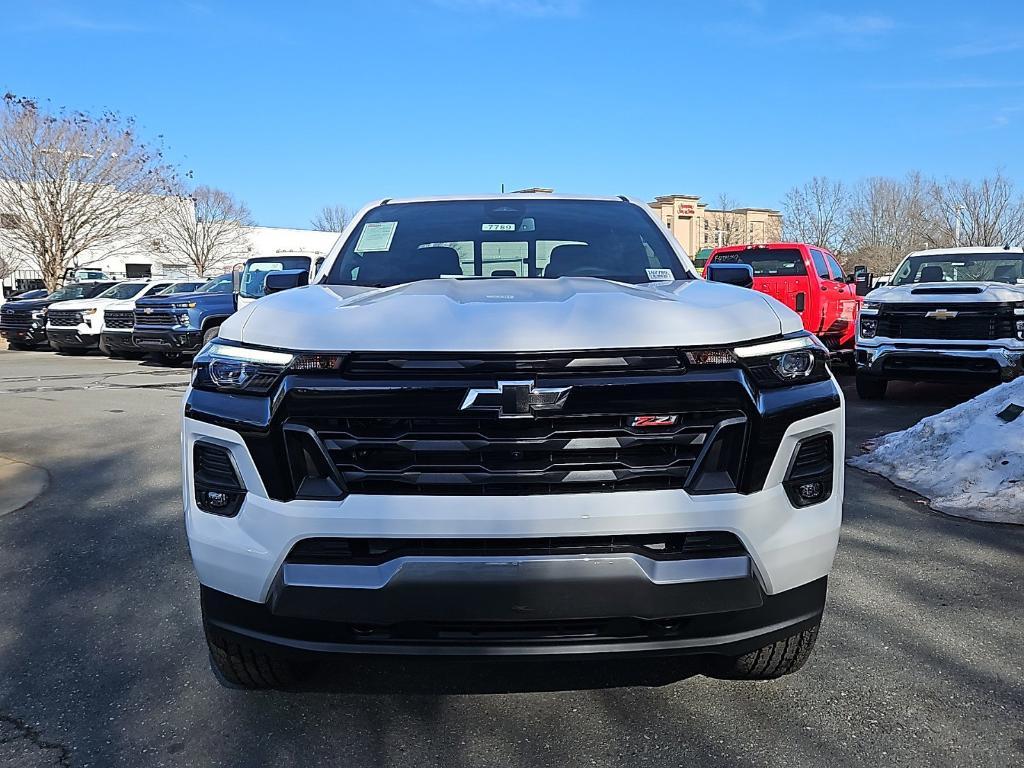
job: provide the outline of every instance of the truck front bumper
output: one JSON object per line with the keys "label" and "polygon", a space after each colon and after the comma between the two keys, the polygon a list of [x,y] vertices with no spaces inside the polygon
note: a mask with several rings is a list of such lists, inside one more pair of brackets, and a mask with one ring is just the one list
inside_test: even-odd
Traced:
{"label": "truck front bumper", "polygon": [[188,354],[198,352],[202,345],[203,334],[201,330],[181,328],[156,328],[152,329],[144,328],[136,328],[132,335],[133,341],[138,349],[148,351],[171,353],[175,352]]}
{"label": "truck front bumper", "polygon": [[[691,653],[741,653],[806,628],[821,619],[826,583],[838,543],[843,493],[842,459],[835,460],[832,495],[821,504],[794,508],[781,484],[800,439],[830,431],[838,447],[844,445],[841,408],[793,422],[785,431],[762,492],[693,495],[681,490],[522,496],[417,496],[351,495],[339,501],[294,500],[285,502],[270,498],[244,440],[232,429],[189,418],[183,419],[183,493],[190,550],[203,590],[204,618],[215,630],[301,651],[475,655],[517,655],[616,652]],[[288,560],[295,544],[308,538],[500,539],[627,536],[717,530],[733,534],[742,545],[742,553],[669,561],[629,554],[403,557],[377,565],[310,564]],[[226,448],[246,492],[236,517],[222,517],[201,511],[195,501],[193,447],[197,439]]]}
{"label": "truck front bumper", "polygon": [[1024,373],[1024,349],[1011,349],[995,346],[987,346],[983,343],[960,346],[939,346],[927,343],[885,342],[869,345],[859,341],[856,352],[857,369],[862,373],[892,380],[931,381],[964,380],[976,380],[980,377],[987,377],[1000,381],[1009,381]]}
{"label": "truck front bumper", "polygon": [[105,331],[101,334],[102,344],[112,351],[125,352],[139,351],[139,347],[134,342],[132,333],[129,329],[125,331]]}
{"label": "truck front bumper", "polygon": [[17,344],[34,345],[42,343],[47,340],[46,328],[41,325],[37,327],[6,327],[0,328],[0,336],[6,340]]}
{"label": "truck front bumper", "polygon": [[99,344],[100,334],[82,331],[83,325],[77,328],[56,328],[48,327],[46,333],[48,340],[53,344],[62,347],[71,347],[85,349],[97,349]]}

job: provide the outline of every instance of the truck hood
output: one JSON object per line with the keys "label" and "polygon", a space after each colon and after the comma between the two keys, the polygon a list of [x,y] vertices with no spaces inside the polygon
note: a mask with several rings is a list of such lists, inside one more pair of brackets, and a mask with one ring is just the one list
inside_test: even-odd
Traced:
{"label": "truck hood", "polygon": [[85,299],[57,302],[50,305],[51,309],[63,311],[78,311],[88,309],[95,309],[105,308],[114,303],[121,303],[117,300],[113,299],[95,299]]}
{"label": "truck hood", "polygon": [[1011,302],[1024,301],[1024,284],[1010,284],[1002,282],[935,282],[933,283],[919,283],[897,286],[883,286],[872,291],[864,298],[869,301],[877,301],[887,303],[935,303],[939,304],[1001,302]]}
{"label": "truck hood", "polygon": [[202,304],[215,305],[219,303],[233,304],[232,293],[196,293],[187,293],[172,294],[164,296],[148,296],[137,299],[136,304],[140,306],[146,305],[153,306],[165,306],[177,303],[186,303],[192,301]]}
{"label": "truck hood", "polygon": [[107,302],[103,307],[105,311],[118,311],[133,310],[136,303],[136,299],[126,299],[124,300],[112,300]]}
{"label": "truck hood", "polygon": [[633,285],[582,276],[553,279],[428,280],[380,289],[348,286],[313,285],[267,296],[239,311],[221,326],[220,336],[245,343],[293,350],[418,351],[534,351],[731,344],[801,330],[800,317],[777,302],[754,291],[702,280]]}

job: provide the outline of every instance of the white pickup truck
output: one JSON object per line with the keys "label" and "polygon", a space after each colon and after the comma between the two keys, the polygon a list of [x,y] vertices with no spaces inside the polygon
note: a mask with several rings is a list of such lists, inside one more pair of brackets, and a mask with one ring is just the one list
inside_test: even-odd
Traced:
{"label": "white pickup truck", "polygon": [[67,354],[84,354],[93,349],[100,349],[106,354],[109,350],[101,346],[101,339],[104,328],[105,311],[109,309],[116,311],[133,305],[136,299],[158,292],[169,286],[173,281],[169,279],[157,280],[128,280],[120,282],[92,298],[73,301],[63,301],[49,305],[46,315],[46,334],[51,347],[59,352]]}
{"label": "white pickup truck", "polygon": [[889,380],[922,381],[966,380],[999,382],[1009,380],[1024,373],[1024,249],[1005,247],[968,247],[919,251],[908,255],[894,273],[891,283],[867,294],[860,310],[856,350],[858,396],[865,399],[883,399]]}
{"label": "white pickup truck", "polygon": [[341,236],[310,286],[304,269],[266,274],[265,296],[227,319],[195,359],[182,422],[183,489],[188,540],[201,586],[202,615],[212,659],[223,677],[247,688],[285,684],[312,652],[463,656],[674,653],[709,654],[719,675],[747,679],[773,678],[799,669],[814,647],[839,534],[843,492],[844,400],[826,364],[827,351],[791,310],[770,297],[738,286],[753,284],[749,265],[713,265],[706,282],[647,205],[627,199],[514,194],[490,197],[388,200],[366,207]]}

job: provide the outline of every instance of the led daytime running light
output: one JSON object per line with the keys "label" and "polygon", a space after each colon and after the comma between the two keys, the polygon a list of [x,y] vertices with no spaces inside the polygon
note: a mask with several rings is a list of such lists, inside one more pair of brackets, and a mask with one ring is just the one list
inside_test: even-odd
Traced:
{"label": "led daytime running light", "polygon": [[248,362],[260,363],[279,366],[288,366],[292,361],[294,356],[287,353],[259,349],[240,347],[235,347],[222,344],[213,343],[205,350],[208,355]]}
{"label": "led daytime running light", "polygon": [[808,335],[760,344],[734,348],[733,352],[737,357],[742,359],[763,357],[788,352],[809,349],[825,349],[815,337]]}

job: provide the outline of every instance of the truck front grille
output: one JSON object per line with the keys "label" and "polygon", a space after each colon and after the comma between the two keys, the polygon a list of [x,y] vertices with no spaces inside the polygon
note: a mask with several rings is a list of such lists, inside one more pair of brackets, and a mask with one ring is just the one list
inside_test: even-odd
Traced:
{"label": "truck front grille", "polygon": [[129,310],[127,311],[107,311],[104,316],[104,323],[105,327],[113,329],[131,329],[134,325],[134,313]]}
{"label": "truck front grille", "polygon": [[56,327],[75,327],[83,322],[83,317],[82,312],[78,311],[58,310],[50,310],[47,314],[47,323]]}
{"label": "truck front grille", "polygon": [[27,310],[18,311],[12,308],[4,308],[0,314],[0,329],[24,330],[32,326],[31,311]]}
{"label": "truck front grille", "polygon": [[[889,338],[959,340],[990,340],[1015,338],[1013,305],[1000,303],[962,303],[943,306],[935,304],[911,304],[883,308],[878,317],[877,336]],[[958,313],[954,317],[945,318],[925,317],[928,313],[940,309]]]}
{"label": "truck front grille", "polygon": [[176,316],[171,310],[160,310],[154,309],[149,311],[136,309],[134,313],[134,326],[140,326],[173,327],[179,324]]}
{"label": "truck front grille", "polygon": [[500,495],[570,493],[683,488],[715,427],[726,419],[744,418],[741,412],[678,413],[675,425],[651,428],[632,427],[632,415],[565,415],[531,419],[350,417],[323,419],[309,424],[319,437],[349,494]]}

